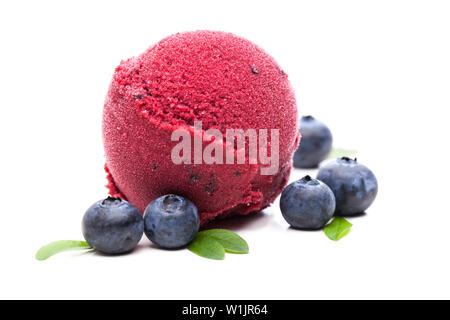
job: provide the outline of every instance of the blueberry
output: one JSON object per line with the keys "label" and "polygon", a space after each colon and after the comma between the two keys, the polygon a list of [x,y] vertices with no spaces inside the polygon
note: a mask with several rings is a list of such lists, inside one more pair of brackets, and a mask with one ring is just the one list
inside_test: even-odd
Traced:
{"label": "blueberry", "polygon": [[313,230],[322,228],[332,218],[335,208],[335,198],[330,188],[319,180],[312,179],[309,175],[287,186],[282,193],[280,200],[280,208],[283,216],[288,223],[294,228],[301,229]]}
{"label": "blueberry", "polygon": [[332,134],[328,127],[311,116],[303,116],[300,121],[300,129],[301,137],[300,144],[294,154],[294,166],[300,168],[316,168],[320,162],[326,159],[330,152],[332,147]]}
{"label": "blueberry", "polygon": [[119,254],[131,251],[138,243],[142,237],[144,230],[144,224],[142,216],[136,207],[129,203],[118,198],[107,197],[107,199],[98,201],[89,208],[85,214],[82,221],[82,231],[85,239],[88,244],[100,252],[107,254]]}
{"label": "blueberry", "polygon": [[347,157],[343,157],[332,162],[326,165],[320,169],[317,178],[329,186],[333,192],[336,198],[336,215],[349,216],[356,215],[365,211],[374,202],[378,189],[378,185],[376,177],[368,168],[354,160]]}
{"label": "blueberry", "polygon": [[151,241],[162,248],[171,249],[183,247],[193,240],[199,229],[199,217],[197,207],[190,201],[178,195],[169,194],[160,197],[150,203],[147,207],[144,214],[145,234]]}

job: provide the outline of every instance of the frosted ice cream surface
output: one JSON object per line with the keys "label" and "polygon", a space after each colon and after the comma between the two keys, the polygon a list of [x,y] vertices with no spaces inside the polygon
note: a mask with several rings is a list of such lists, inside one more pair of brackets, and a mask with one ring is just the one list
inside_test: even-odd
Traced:
{"label": "frosted ice cream surface", "polygon": [[[175,34],[164,39],[151,47],[141,55],[122,62],[116,69],[105,101],[103,119],[103,135],[110,194],[128,200],[142,212],[151,201],[165,194],[178,194],[191,200],[199,208],[201,225],[216,218],[221,218],[234,214],[248,214],[265,208],[278,196],[287,182],[291,168],[291,159],[299,141],[295,96],[286,74],[272,58],[256,45],[240,37],[225,32],[198,31]],[[279,166],[274,175],[261,175],[261,164],[199,164],[190,163],[174,164],[171,158],[171,152],[177,142],[171,140],[172,132],[183,127],[194,134],[193,126],[195,121],[201,121],[203,132],[208,129],[217,129],[224,133],[228,129],[279,130]]]}

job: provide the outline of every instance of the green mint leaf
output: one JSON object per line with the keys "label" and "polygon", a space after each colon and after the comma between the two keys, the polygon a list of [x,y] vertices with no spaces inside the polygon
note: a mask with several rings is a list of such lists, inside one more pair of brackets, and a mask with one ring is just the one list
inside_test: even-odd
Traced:
{"label": "green mint leaf", "polygon": [[347,150],[339,148],[333,148],[328,158],[333,159],[344,157],[348,157],[351,158],[351,157],[356,155],[358,151],[354,150]]}
{"label": "green mint leaf", "polygon": [[188,249],[192,252],[202,257],[217,260],[223,260],[225,256],[225,251],[223,246],[219,242],[212,238],[199,232],[194,239],[188,246]]}
{"label": "green mint leaf", "polygon": [[341,217],[336,217],[331,223],[326,226],[325,225],[324,231],[327,237],[332,240],[335,241],[339,240],[347,234],[352,226],[352,224],[345,219]]}
{"label": "green mint leaf", "polygon": [[210,229],[198,233],[193,241],[189,244],[188,249],[198,255],[206,258],[220,260],[224,259],[225,252],[240,254],[244,254],[249,252],[249,248],[247,242],[235,233],[229,230],[221,229]]}
{"label": "green mint leaf", "polygon": [[249,248],[247,242],[237,234],[229,230],[221,229],[212,229],[210,230],[202,231],[201,234],[206,235],[214,239],[218,242],[224,247],[225,251],[229,253],[240,254],[245,254],[249,252]]}
{"label": "green mint leaf", "polygon": [[40,261],[45,260],[50,257],[60,252],[69,250],[78,249],[92,249],[87,242],[83,241],[65,240],[60,241],[56,241],[49,244],[40,248],[36,254],[35,258]]}

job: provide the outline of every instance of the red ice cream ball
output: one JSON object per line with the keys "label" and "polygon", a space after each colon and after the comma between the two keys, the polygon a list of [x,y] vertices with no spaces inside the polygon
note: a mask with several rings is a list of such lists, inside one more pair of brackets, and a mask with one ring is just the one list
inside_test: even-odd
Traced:
{"label": "red ice cream ball", "polygon": [[[176,34],[163,39],[139,56],[123,61],[116,69],[105,101],[103,117],[103,135],[109,191],[112,196],[119,196],[134,204],[142,213],[151,201],[162,195],[171,193],[183,196],[194,202],[198,208],[202,225],[212,220],[236,214],[244,215],[264,209],[278,196],[288,181],[292,156],[299,142],[295,96],[287,76],[271,56],[250,41],[229,33],[208,31],[196,31]],[[174,164],[171,158],[172,148],[180,142],[170,140],[173,130],[184,128],[191,131],[195,121],[201,121],[203,130],[212,128],[220,130],[225,138],[226,129],[267,129],[270,137],[270,129],[279,129],[279,167],[274,175],[261,175],[262,164],[248,164],[248,157],[245,164]]]}

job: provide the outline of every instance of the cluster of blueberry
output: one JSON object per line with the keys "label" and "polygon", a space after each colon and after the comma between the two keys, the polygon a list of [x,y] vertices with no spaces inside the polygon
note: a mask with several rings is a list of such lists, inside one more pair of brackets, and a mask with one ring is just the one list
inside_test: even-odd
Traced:
{"label": "cluster of blueberry", "polygon": [[199,229],[199,217],[197,207],[190,201],[178,195],[169,194],[160,197],[150,203],[145,210],[143,217],[135,206],[126,201],[116,198],[109,198],[97,202],[90,207],[85,214],[82,221],[82,228],[84,237],[87,243],[98,251],[107,254],[119,254],[131,251],[138,243],[142,237],[144,232],[151,241],[162,248],[171,249],[183,247],[193,240]]}
{"label": "cluster of blueberry", "polygon": [[[378,189],[377,177],[367,167],[348,157],[342,157],[320,168],[316,179],[307,176],[287,186],[282,193],[280,201],[280,208],[284,218],[293,227],[299,229],[318,229],[323,228],[333,215],[346,216],[353,216],[364,212],[374,202]],[[300,131],[302,135],[302,141],[294,156],[294,166],[300,168],[313,168],[318,166],[320,162],[326,159],[332,149],[332,136],[330,130],[322,123],[311,116],[305,116],[300,121]]]}
{"label": "cluster of blueberry", "polygon": [[352,159],[346,157],[342,157],[326,165],[320,169],[316,179],[306,176],[299,180],[287,186],[282,193],[280,200],[280,207],[283,217],[293,228],[310,230],[323,228],[333,215],[344,216],[353,216],[363,213],[374,201],[378,190],[378,186],[376,178],[372,172],[365,166]]}

